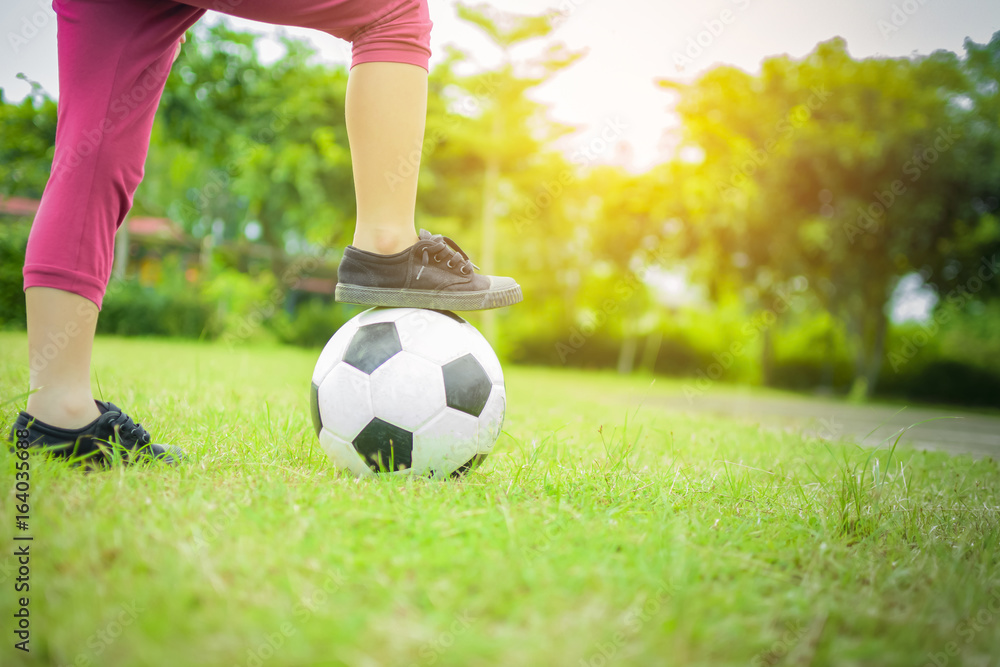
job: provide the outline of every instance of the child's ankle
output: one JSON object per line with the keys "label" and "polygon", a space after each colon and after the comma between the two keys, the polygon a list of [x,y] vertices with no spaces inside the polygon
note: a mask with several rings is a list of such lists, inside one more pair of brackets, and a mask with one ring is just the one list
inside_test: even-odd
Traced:
{"label": "child's ankle", "polygon": [[353,246],[361,250],[382,255],[391,255],[407,249],[417,242],[418,238],[414,232],[412,227],[408,228],[377,228],[370,230],[357,230],[354,237]]}
{"label": "child's ankle", "polygon": [[92,397],[87,394],[72,394],[47,392],[43,389],[29,396],[26,412],[37,420],[58,428],[73,429],[80,428],[91,423],[99,417],[100,413]]}

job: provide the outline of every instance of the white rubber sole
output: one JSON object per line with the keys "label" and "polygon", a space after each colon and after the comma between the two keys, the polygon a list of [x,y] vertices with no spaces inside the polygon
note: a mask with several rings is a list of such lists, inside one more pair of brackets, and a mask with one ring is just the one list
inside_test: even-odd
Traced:
{"label": "white rubber sole", "polygon": [[335,292],[335,298],[339,302],[388,307],[408,307],[440,310],[467,311],[486,310],[513,305],[524,300],[519,285],[498,290],[458,292],[368,287],[338,283]]}

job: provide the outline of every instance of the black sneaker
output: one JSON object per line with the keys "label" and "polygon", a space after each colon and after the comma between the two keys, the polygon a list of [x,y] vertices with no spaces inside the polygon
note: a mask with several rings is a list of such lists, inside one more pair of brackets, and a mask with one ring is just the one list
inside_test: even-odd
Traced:
{"label": "black sneaker", "polygon": [[80,429],[64,429],[41,422],[25,412],[20,412],[8,439],[15,447],[26,441],[28,448],[39,449],[86,467],[104,467],[113,462],[117,456],[127,465],[141,461],[158,461],[174,465],[183,458],[181,451],[176,447],[153,444],[149,433],[111,402],[95,401],[102,416]]}
{"label": "black sneaker", "polygon": [[421,230],[418,242],[404,251],[390,255],[380,255],[349,246],[345,250],[338,272],[338,282],[335,293],[337,301],[383,307],[408,307],[458,311],[483,310],[513,305],[523,300],[520,287],[512,278],[489,276],[474,273],[475,266],[452,239]]}

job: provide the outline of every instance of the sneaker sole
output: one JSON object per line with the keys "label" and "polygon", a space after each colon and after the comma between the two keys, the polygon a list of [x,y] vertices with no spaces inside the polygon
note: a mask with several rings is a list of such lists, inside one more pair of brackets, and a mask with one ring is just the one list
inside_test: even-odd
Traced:
{"label": "sneaker sole", "polygon": [[465,311],[488,310],[513,305],[523,300],[520,285],[500,290],[494,290],[467,292],[455,292],[369,287],[337,283],[335,297],[338,302],[387,307],[408,307],[441,310]]}

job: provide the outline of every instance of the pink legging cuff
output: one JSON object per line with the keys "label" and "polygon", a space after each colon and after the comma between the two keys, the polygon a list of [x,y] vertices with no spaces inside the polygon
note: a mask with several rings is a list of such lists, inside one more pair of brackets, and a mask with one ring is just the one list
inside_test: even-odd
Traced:
{"label": "pink legging cuff", "polygon": [[106,282],[88,273],[74,270],[63,267],[26,263],[23,272],[25,289],[32,287],[45,287],[57,289],[77,294],[93,302],[100,308],[106,289]]}
{"label": "pink legging cuff", "polygon": [[390,50],[379,48],[374,48],[361,53],[355,50],[352,57],[351,68],[363,63],[376,62],[391,62],[415,65],[428,70],[428,57],[425,52],[396,47]]}

